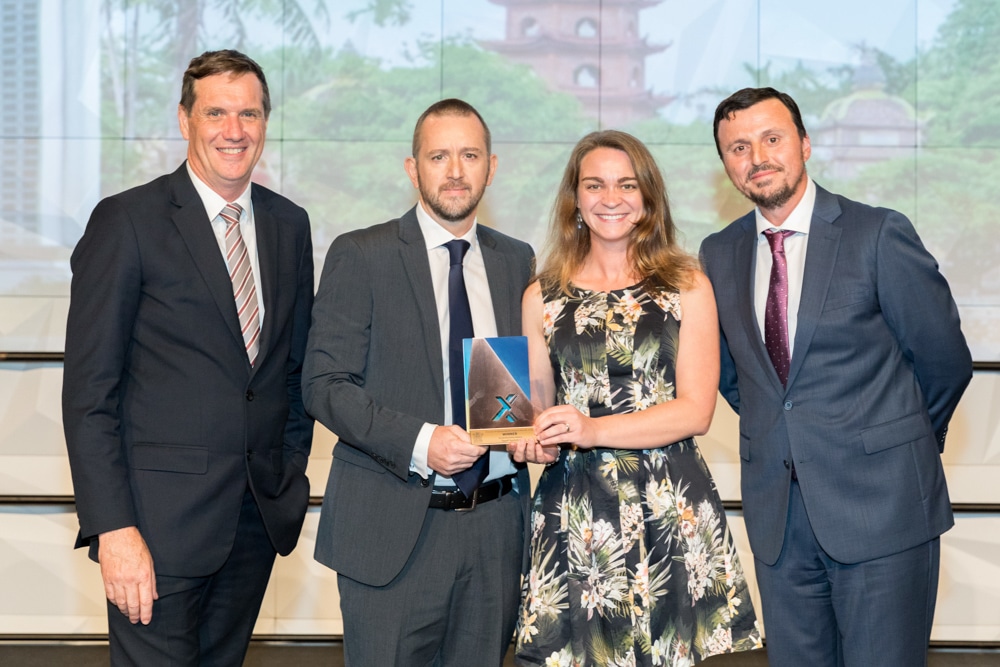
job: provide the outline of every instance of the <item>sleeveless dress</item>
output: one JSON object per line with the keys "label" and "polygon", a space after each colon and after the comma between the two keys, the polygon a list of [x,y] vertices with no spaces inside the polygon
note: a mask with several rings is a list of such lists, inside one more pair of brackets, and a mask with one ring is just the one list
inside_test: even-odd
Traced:
{"label": "sleeveless dress", "polygon": [[[606,448],[563,450],[558,461],[544,469],[533,500],[530,573],[525,577],[516,635],[517,664],[559,667],[596,666],[691,666],[712,655],[762,647],[761,637],[745,579],[714,482],[692,438],[662,448],[639,450]],[[607,293],[573,288],[569,298],[556,287],[543,284],[544,332],[556,381],[556,403],[572,405],[591,417],[634,412],[674,398],[674,377],[681,314],[679,293],[643,284]]]}

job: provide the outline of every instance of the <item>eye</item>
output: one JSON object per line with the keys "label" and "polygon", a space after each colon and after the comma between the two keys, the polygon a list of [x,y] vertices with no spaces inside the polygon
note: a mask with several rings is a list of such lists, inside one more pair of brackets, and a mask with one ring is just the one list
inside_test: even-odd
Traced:
{"label": "eye", "polygon": [[622,185],[622,190],[627,191],[633,191],[637,189],[637,185],[634,183],[627,183]]}
{"label": "eye", "polygon": [[774,144],[778,143],[779,139],[778,137],[769,137],[767,140],[769,144]]}

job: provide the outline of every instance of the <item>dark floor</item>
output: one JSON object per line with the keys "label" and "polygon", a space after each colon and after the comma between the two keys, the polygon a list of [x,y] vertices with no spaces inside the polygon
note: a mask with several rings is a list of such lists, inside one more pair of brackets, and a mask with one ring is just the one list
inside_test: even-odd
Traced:
{"label": "dark floor", "polygon": [[[0,642],[0,667],[105,667],[108,663],[108,650],[106,644],[91,642],[72,644],[43,644],[20,641],[14,642]],[[310,643],[283,643],[255,641],[251,645],[244,667],[343,667],[342,649],[338,642]],[[975,651],[963,649],[936,649],[931,651],[929,667],[1000,667],[1000,651]],[[746,653],[714,657],[702,663],[703,667],[767,667],[766,654],[763,650]],[[513,659],[509,654],[504,667],[514,667]]]}

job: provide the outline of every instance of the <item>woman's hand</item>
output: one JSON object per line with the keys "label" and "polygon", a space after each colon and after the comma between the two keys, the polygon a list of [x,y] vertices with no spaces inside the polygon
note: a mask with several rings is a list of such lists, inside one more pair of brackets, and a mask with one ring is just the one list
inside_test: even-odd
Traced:
{"label": "woman's hand", "polygon": [[545,464],[547,465],[553,463],[558,459],[561,449],[557,446],[544,446],[540,445],[537,439],[532,438],[530,439],[522,439],[516,442],[508,443],[507,450],[515,462],[525,462]]}
{"label": "woman's hand", "polygon": [[550,447],[565,444],[573,445],[578,448],[589,449],[599,445],[599,439],[596,420],[584,415],[574,407],[567,405],[558,405],[544,411],[536,418],[534,423],[536,439],[542,447]]}

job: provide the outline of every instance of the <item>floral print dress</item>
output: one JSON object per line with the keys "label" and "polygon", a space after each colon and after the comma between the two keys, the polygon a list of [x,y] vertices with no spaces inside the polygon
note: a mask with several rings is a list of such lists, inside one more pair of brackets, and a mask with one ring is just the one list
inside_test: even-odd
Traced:
{"label": "floral print dress", "polygon": [[[714,482],[692,438],[660,448],[645,450],[602,448],[563,451],[558,461],[544,470],[533,501],[530,573],[525,577],[516,637],[517,663],[550,667],[601,666],[691,666],[711,655],[761,647],[761,637],[747,586]],[[637,411],[674,398],[674,373],[681,315],[679,293],[643,284],[609,293],[572,288],[572,297],[543,284],[544,331],[556,380],[556,403],[572,405],[591,417]]]}

